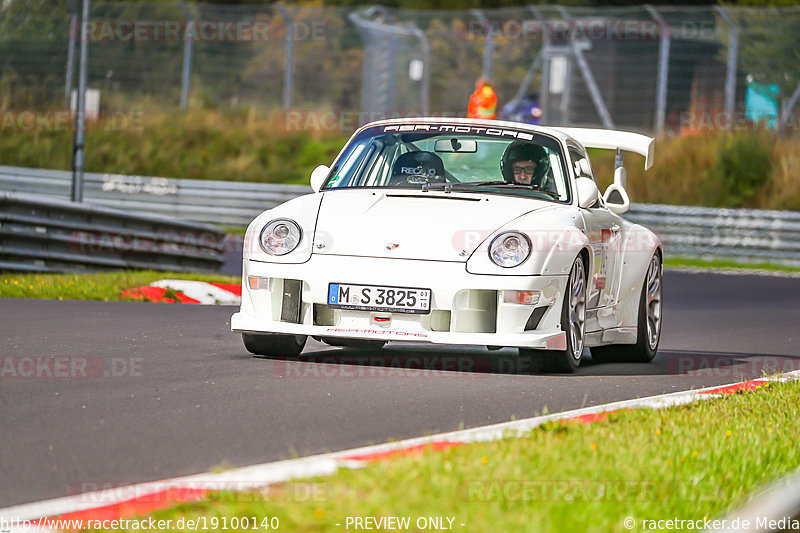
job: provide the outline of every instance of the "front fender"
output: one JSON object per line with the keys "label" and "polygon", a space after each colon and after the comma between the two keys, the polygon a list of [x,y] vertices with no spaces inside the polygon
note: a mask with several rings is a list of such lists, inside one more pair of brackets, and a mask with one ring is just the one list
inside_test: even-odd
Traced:
{"label": "front fender", "polygon": [[[474,274],[497,275],[564,275],[569,273],[574,260],[582,250],[587,250],[588,256],[587,270],[591,272],[593,259],[590,242],[582,229],[582,219],[574,212],[559,208],[545,213],[535,212],[510,222],[494,232],[480,244],[470,257],[466,266],[468,272]],[[510,268],[504,268],[495,264],[489,256],[489,248],[494,238],[507,231],[518,231],[526,234],[531,241],[532,249],[531,255],[523,264]]]}
{"label": "front fender", "polygon": [[[261,213],[250,223],[245,235],[243,249],[243,259],[274,263],[291,264],[297,264],[307,262],[311,257],[316,229],[316,220],[323,194],[309,194],[293,199]],[[264,226],[270,221],[277,218],[285,218],[293,220],[300,226],[302,233],[301,241],[295,250],[283,256],[275,256],[265,253],[259,243],[260,233]]]}

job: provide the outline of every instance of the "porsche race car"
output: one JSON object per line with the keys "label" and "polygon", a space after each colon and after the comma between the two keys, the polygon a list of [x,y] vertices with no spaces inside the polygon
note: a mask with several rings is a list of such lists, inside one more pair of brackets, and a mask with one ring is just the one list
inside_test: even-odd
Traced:
{"label": "porsche race car", "polygon": [[[545,371],[574,371],[589,349],[593,359],[603,361],[651,361],[658,350],[662,318],[662,244],[654,233],[621,217],[629,208],[622,154],[627,150],[644,156],[646,169],[652,164],[654,140],[636,133],[594,129],[550,127],[492,120],[409,118],[369,123],[356,131],[330,167],[321,165],[311,173],[312,192],[257,215],[245,232],[241,309],[231,319],[231,331],[241,333],[248,352],[263,357],[297,356],[302,351],[309,335],[339,347],[366,343],[378,347],[388,341],[517,348],[521,357],[531,358]],[[600,194],[586,148],[616,150],[615,182]]]}

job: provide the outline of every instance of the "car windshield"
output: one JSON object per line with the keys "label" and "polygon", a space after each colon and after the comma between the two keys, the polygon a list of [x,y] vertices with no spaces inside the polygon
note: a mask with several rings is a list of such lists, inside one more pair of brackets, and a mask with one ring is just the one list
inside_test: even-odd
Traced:
{"label": "car windshield", "polygon": [[335,163],[322,189],[327,190],[346,188],[397,188],[426,190],[445,190],[517,195],[562,202],[570,202],[570,194],[561,147],[555,138],[531,132],[460,125],[428,124],[404,124],[368,128],[353,139]]}

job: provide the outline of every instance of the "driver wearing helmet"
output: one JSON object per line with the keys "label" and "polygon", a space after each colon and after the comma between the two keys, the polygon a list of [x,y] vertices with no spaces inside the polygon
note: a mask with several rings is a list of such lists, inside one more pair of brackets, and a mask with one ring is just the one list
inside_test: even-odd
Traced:
{"label": "driver wearing helmet", "polygon": [[549,158],[545,149],[541,146],[522,141],[515,141],[506,148],[501,161],[501,170],[504,180],[509,183],[527,185],[550,192],[558,194],[553,180],[549,172],[550,168]]}

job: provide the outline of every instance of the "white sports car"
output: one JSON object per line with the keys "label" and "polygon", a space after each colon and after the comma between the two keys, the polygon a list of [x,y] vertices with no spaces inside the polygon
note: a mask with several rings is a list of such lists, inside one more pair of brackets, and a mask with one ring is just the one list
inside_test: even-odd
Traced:
{"label": "white sports car", "polygon": [[[570,371],[578,367],[588,347],[593,359],[603,361],[651,361],[659,346],[662,312],[662,246],[655,233],[620,217],[629,207],[622,150],[643,154],[647,169],[652,163],[653,139],[633,133],[593,129],[546,127],[490,120],[418,118],[372,122],[356,131],[330,168],[321,165],[310,175],[313,192],[261,213],[246,229],[241,309],[231,319],[232,331],[241,333],[247,350],[258,356],[297,356],[310,335],[333,345],[381,345],[388,341],[518,348],[520,356],[535,359],[539,370]],[[600,196],[585,147],[617,150],[614,183]]]}

